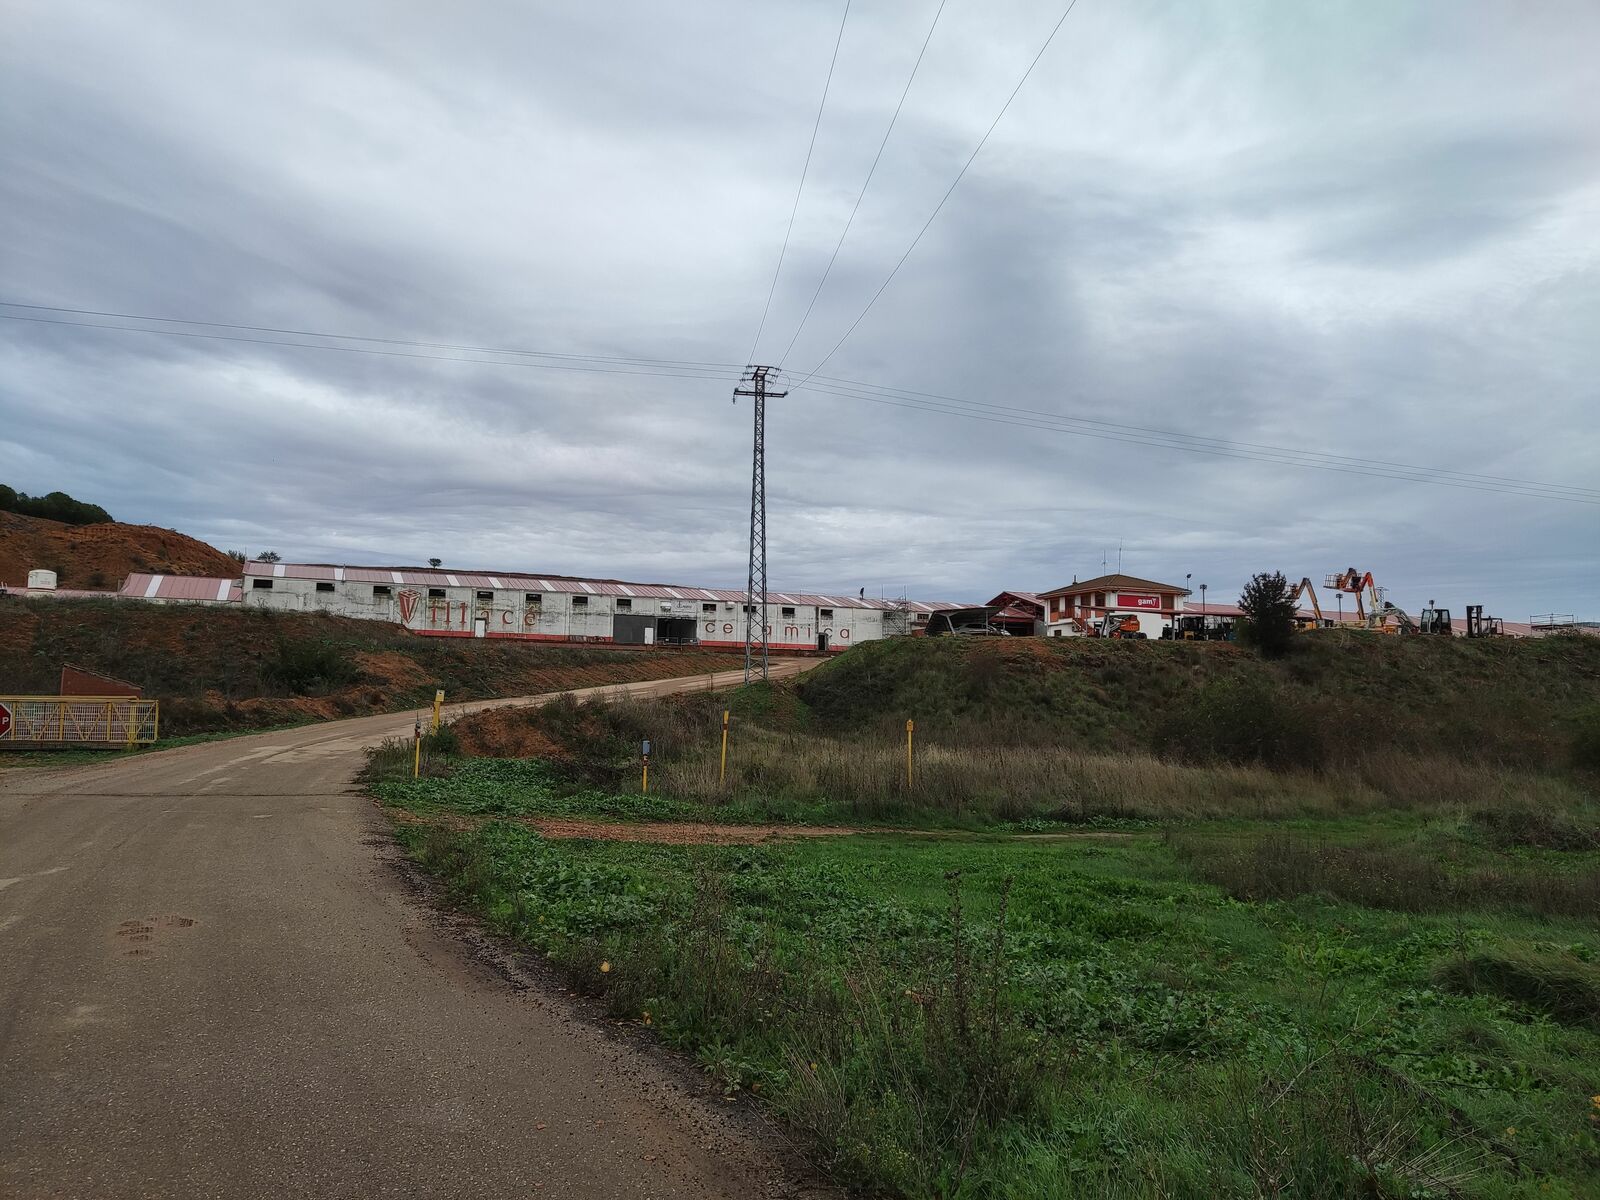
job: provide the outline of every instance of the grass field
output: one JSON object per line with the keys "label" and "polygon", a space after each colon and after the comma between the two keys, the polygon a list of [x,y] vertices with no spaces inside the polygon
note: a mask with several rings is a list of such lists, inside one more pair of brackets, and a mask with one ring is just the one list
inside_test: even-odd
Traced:
{"label": "grass field", "polygon": [[[907,794],[888,776],[842,774],[836,762],[870,759],[872,729],[851,736],[809,700],[840,687],[833,665],[791,688],[735,694],[737,786],[706,784],[703,697],[605,711],[557,707],[538,717],[540,736],[561,751],[552,761],[453,758],[449,733],[434,746],[429,777],[409,781],[398,749],[374,756],[371,787],[399,816],[399,837],[461,906],[562,966],[576,983],[701,1061],[728,1089],[755,1093],[812,1145],[818,1161],[853,1186],[910,1197],[1600,1197],[1600,812],[1577,728],[1542,739],[1543,757],[1459,754],[1414,732],[1355,755],[1344,742],[1319,765],[1156,749],[1161,713],[1154,713],[1132,747],[993,745],[976,734],[989,718],[953,708],[926,753],[949,755],[949,774]],[[523,819],[548,816],[624,821],[776,821],[856,825],[863,833],[745,846],[662,845],[544,838]],[[658,793],[637,795],[625,747],[641,728],[667,732]]]}

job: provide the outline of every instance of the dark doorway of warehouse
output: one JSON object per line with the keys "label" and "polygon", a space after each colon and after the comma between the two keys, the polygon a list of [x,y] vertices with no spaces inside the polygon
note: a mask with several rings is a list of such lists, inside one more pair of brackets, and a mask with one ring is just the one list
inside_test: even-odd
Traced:
{"label": "dark doorway of warehouse", "polygon": [[817,647],[818,651],[826,652],[829,648],[829,634],[825,631],[818,633],[817,640]]}
{"label": "dark doorway of warehouse", "polygon": [[659,618],[657,622],[657,639],[659,643],[678,645],[692,645],[698,642],[698,622],[692,618],[675,618]]}

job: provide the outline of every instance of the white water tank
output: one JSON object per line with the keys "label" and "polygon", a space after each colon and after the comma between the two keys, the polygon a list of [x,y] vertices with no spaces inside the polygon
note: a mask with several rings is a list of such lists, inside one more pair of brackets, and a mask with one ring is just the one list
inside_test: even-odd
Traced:
{"label": "white water tank", "polygon": [[57,586],[57,572],[45,569],[33,569],[28,572],[28,590],[54,590]]}

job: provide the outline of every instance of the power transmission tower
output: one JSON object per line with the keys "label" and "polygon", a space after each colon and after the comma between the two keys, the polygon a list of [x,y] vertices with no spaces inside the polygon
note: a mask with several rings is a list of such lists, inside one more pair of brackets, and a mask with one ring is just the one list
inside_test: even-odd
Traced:
{"label": "power transmission tower", "polygon": [[768,397],[784,397],[788,392],[772,392],[767,389],[768,376],[777,368],[755,365],[748,368],[734,392],[734,404],[739,396],[754,397],[754,426],[749,558],[745,612],[746,631],[744,681],[748,684],[757,673],[763,681],[768,678],[768,641],[766,625],[767,587],[766,518],[764,448],[765,403]]}

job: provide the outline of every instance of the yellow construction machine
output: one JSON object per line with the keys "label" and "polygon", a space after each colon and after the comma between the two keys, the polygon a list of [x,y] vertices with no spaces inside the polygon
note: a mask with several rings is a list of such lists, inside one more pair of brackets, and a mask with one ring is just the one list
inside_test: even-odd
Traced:
{"label": "yellow construction machine", "polygon": [[[1322,612],[1317,594],[1309,578],[1303,578],[1290,597],[1290,602],[1295,605],[1297,612],[1295,619],[1296,628],[1302,631],[1321,628],[1328,624]],[[1300,601],[1303,596],[1309,599],[1314,618],[1309,620],[1298,615]]]}

